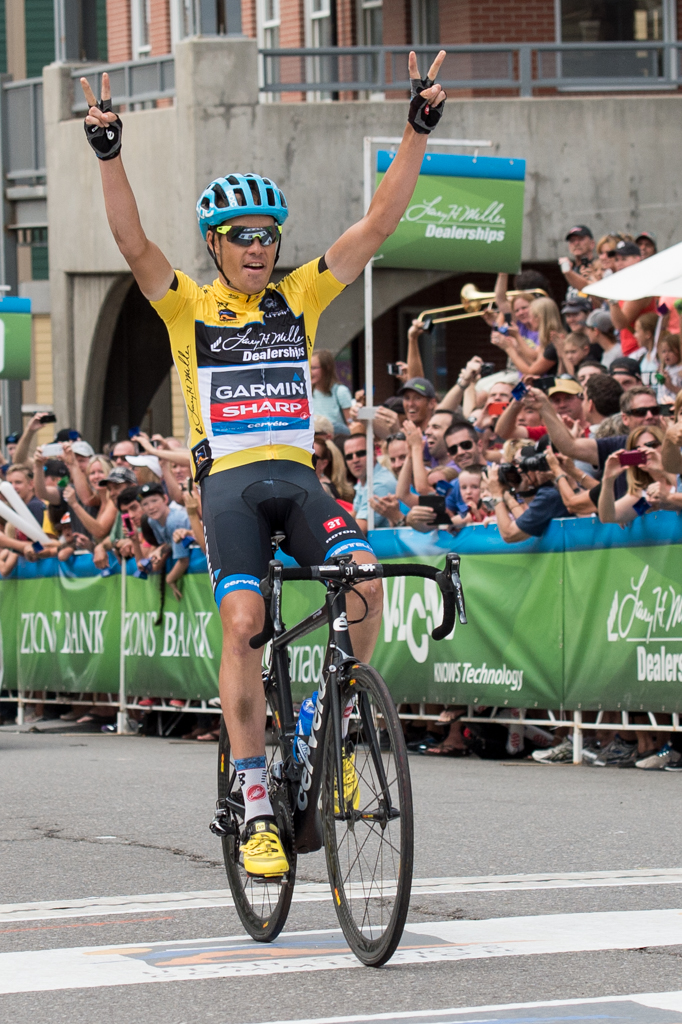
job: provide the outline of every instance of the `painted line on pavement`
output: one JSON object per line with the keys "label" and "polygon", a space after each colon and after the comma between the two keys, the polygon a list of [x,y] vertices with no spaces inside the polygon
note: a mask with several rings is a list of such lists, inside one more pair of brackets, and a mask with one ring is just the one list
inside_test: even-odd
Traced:
{"label": "painted line on pavement", "polygon": [[[635,870],[450,877],[415,879],[412,885],[412,896],[440,895],[473,892],[477,893],[532,890],[665,885],[682,885],[682,868],[671,869],[639,869]],[[0,926],[16,921],[31,921],[118,914],[147,913],[151,911],[190,910],[235,906],[229,889],[83,898],[0,905]],[[325,902],[331,899],[329,884],[325,883],[300,883],[295,888],[293,902]],[[393,894],[387,887],[385,895]]]}
{"label": "painted line on pavement", "polygon": [[[568,1021],[610,1021],[616,1024],[675,1024],[682,1019],[682,991],[673,992],[600,997],[589,999],[573,999],[526,1003],[515,1003],[441,1009],[405,1011],[297,1020],[268,1022],[268,1024],[365,1024],[369,1022],[398,1022],[402,1024],[449,1024],[449,1019],[455,1024],[529,1024],[564,1024]],[[579,1017],[562,1013],[555,1015],[552,1011],[574,1006],[582,1011]]]}
{"label": "painted line on pavement", "polygon": [[[275,942],[265,945],[243,937],[217,938],[16,952],[0,953],[0,994],[98,987],[348,969],[362,966],[350,951],[339,929],[330,930],[283,933]],[[682,910],[641,911],[533,916],[407,925],[400,946],[391,961],[392,966],[487,958],[682,945]]]}

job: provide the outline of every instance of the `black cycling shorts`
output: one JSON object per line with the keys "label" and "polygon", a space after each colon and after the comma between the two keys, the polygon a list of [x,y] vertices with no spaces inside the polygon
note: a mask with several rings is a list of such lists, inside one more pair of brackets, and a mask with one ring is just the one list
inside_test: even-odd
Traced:
{"label": "black cycling shorts", "polygon": [[226,594],[243,589],[259,593],[259,581],[267,575],[268,565],[273,556],[271,538],[276,532],[283,532],[287,538],[280,547],[302,566],[321,564],[333,556],[362,550],[373,554],[372,549],[354,519],[322,487],[313,469],[292,461],[274,460],[257,462],[206,476],[201,483],[203,521],[206,541],[208,566],[218,607]]}

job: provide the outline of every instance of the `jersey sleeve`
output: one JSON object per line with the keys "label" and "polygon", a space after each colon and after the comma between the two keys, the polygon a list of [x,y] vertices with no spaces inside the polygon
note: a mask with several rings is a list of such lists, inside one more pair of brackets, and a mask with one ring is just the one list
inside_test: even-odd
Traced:
{"label": "jersey sleeve", "polygon": [[180,271],[176,271],[172,285],[162,299],[150,303],[168,327],[172,326],[189,303],[194,303],[200,292],[199,286],[190,278]]}
{"label": "jersey sleeve", "polygon": [[306,264],[291,273],[278,284],[277,290],[281,291],[290,306],[298,307],[297,312],[304,312],[306,308],[312,310],[317,316],[344,290],[345,285],[338,281],[327,267],[323,256]]}

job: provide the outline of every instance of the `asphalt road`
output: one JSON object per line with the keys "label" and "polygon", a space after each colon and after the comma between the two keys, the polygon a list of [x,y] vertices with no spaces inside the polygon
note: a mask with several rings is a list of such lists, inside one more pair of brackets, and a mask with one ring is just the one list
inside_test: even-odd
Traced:
{"label": "asphalt road", "polygon": [[[350,965],[341,956],[323,968],[272,970],[273,955],[292,958],[297,943],[315,952],[340,941],[331,900],[295,902],[277,952],[261,945],[252,953],[265,965],[223,977],[203,977],[200,970],[183,982],[157,976],[122,984],[104,956],[86,948],[130,945],[125,966],[152,950],[204,949],[202,963],[230,959],[215,953],[217,939],[243,935],[235,910],[224,906],[158,908],[158,900],[141,912],[92,911],[90,916],[55,916],[31,909],[16,919],[0,910],[0,1016],[17,1024],[106,1021],[115,1024],[200,1024],[279,1021],[414,1012],[666,992],[682,990],[682,904],[682,870],[673,884],[649,884],[652,870],[681,868],[682,823],[679,813],[682,781],[676,774],[462,760],[432,761],[416,756],[410,759],[416,814],[415,879],[448,879],[479,876],[641,871],[636,885],[579,882],[575,887],[511,888],[414,894],[408,920],[417,935],[441,935],[425,944],[447,946],[446,960],[400,957],[380,971]],[[3,810],[0,837],[1,904],[221,890],[227,888],[219,841],[207,830],[215,799],[216,746],[162,739],[67,732],[18,733],[0,728],[0,766]],[[609,1019],[655,1024],[682,1021],[682,1011],[647,1008],[627,1001],[609,1004]],[[528,916],[533,936],[546,932],[546,945],[527,956],[503,945]],[[568,1009],[505,1014],[465,1016],[467,1020],[566,1020]],[[327,881],[322,853],[299,859],[298,884]],[[94,980],[61,990],[76,957],[88,966],[102,961]],[[31,980],[20,993],[8,991],[22,970]],[[564,926],[575,931],[574,946],[560,951]],[[605,1019],[592,1002],[579,1019]],[[238,944],[242,963],[257,944]],[[453,943],[464,951],[451,960]],[[34,951],[33,957],[2,957]],[[114,950],[110,962],[126,959]]]}

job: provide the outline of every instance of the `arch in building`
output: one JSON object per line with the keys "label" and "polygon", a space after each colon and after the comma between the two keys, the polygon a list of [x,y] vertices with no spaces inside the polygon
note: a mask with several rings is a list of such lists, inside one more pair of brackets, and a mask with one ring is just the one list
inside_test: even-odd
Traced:
{"label": "arch in building", "polygon": [[172,432],[170,373],[172,361],[166,326],[142,294],[131,274],[119,276],[112,284],[101,306],[93,338],[86,386],[83,397],[83,434],[99,447],[112,440],[125,438],[130,427],[137,426],[167,435]]}

